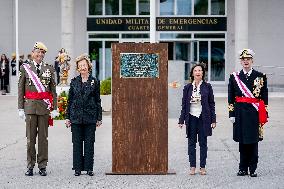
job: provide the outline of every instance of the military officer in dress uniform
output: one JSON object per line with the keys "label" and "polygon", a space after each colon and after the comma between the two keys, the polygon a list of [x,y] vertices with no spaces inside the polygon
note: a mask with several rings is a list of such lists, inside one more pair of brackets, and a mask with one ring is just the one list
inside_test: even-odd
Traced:
{"label": "military officer in dress uniform", "polygon": [[[33,56],[33,61],[30,63],[25,63],[20,67],[18,89],[18,108],[19,116],[26,121],[27,152],[27,165],[28,171],[24,174],[27,176],[33,176],[33,169],[37,160],[40,176],[47,176],[46,168],[48,160],[48,126],[52,124],[52,119],[58,115],[57,106],[56,84],[54,77],[54,68],[42,61],[48,48],[41,42],[36,42],[32,51]],[[36,157],[36,149],[35,147],[37,135],[38,137],[38,152]]]}
{"label": "military officer in dress uniform", "polygon": [[240,61],[242,66],[242,70],[238,72],[233,72],[230,76],[228,87],[228,101],[229,115],[230,119],[233,124],[233,140],[240,143],[239,144],[240,159],[238,176],[243,176],[248,175],[248,170],[251,177],[257,177],[256,172],[258,160],[258,142],[263,139],[263,127],[267,120],[268,91],[267,84],[267,79],[266,75],[252,68],[254,52],[250,49],[243,49],[239,54]]}

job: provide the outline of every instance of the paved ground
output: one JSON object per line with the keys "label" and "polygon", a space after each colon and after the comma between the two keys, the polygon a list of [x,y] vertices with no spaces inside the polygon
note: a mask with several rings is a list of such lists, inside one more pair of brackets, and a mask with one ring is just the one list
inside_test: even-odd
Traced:
{"label": "paved ground", "polygon": [[270,122],[265,126],[265,140],[259,144],[259,167],[257,172],[260,176],[256,178],[244,177],[237,177],[236,173],[238,169],[238,144],[232,141],[232,126],[227,118],[226,99],[222,97],[216,98],[218,126],[214,131],[213,136],[209,138],[208,143],[209,147],[207,165],[208,176],[202,176],[198,175],[192,176],[188,175],[189,165],[187,155],[187,145],[185,137],[185,130],[177,129],[176,119],[169,119],[169,168],[176,171],[176,175],[157,176],[146,175],[126,176],[110,175],[106,176],[105,172],[111,171],[111,116],[103,116],[103,127],[97,130],[95,148],[95,176],[91,177],[84,175],[77,177],[73,176],[72,165],[72,152],[71,133],[69,129],[65,128],[63,121],[55,121],[56,126],[49,129],[49,153],[48,176],[43,178],[36,173],[33,177],[28,177],[24,176],[26,161],[26,146],[24,122],[18,118],[16,106],[16,97],[8,96],[0,96],[0,184],[0,188],[78,188],[127,188],[131,189],[142,188],[226,188],[284,188],[284,123],[283,119],[284,113],[284,97],[270,98]]}

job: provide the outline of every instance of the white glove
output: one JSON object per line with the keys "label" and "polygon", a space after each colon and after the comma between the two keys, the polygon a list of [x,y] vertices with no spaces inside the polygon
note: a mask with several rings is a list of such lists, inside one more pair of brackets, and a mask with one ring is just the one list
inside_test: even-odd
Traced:
{"label": "white glove", "polygon": [[59,116],[59,112],[56,110],[54,110],[50,112],[50,116],[53,118],[54,118],[58,116]]}
{"label": "white glove", "polygon": [[25,114],[24,109],[18,109],[18,113],[20,118],[25,120]]}
{"label": "white glove", "polygon": [[230,117],[230,121],[233,123],[235,123],[235,117]]}

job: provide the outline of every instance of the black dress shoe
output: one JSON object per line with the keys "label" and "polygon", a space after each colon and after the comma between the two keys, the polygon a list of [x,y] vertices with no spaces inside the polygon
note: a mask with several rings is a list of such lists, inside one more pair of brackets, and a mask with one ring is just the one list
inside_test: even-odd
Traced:
{"label": "black dress shoe", "polygon": [[42,168],[39,170],[39,174],[42,176],[46,176],[47,175],[46,168]]}
{"label": "black dress shoe", "polygon": [[28,169],[25,174],[27,176],[33,176],[33,169]]}
{"label": "black dress shoe", "polygon": [[90,176],[94,176],[94,175],[93,171],[87,171],[87,174]]}
{"label": "black dress shoe", "polygon": [[237,176],[244,176],[248,175],[248,172],[246,171],[239,170],[239,173],[238,171]]}
{"label": "black dress shoe", "polygon": [[75,170],[74,176],[75,175],[76,176],[80,176],[81,175],[81,171]]}
{"label": "black dress shoe", "polygon": [[250,172],[250,177],[257,177],[257,174],[253,172],[251,174]]}

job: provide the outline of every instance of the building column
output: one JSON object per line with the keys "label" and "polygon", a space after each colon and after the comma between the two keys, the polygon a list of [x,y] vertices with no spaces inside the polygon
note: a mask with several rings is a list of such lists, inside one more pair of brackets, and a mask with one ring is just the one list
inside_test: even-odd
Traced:
{"label": "building column", "polygon": [[16,53],[16,75],[14,76],[11,75],[12,71],[10,63],[9,66],[10,71],[9,76],[9,93],[12,95],[17,95],[18,93],[18,89],[19,71],[19,4],[18,0],[14,0],[16,1],[13,1],[14,5],[12,11],[12,12],[16,13],[13,16],[15,17],[13,21],[15,22],[14,29],[15,27],[15,34],[14,32],[15,38],[15,51],[12,51]]}
{"label": "building column", "polygon": [[157,41],[156,26],[156,20],[157,8],[157,4],[156,0],[150,0],[150,43],[156,43]]}
{"label": "building column", "polygon": [[248,48],[248,0],[235,0],[235,58],[235,69],[236,71],[241,69],[240,61],[239,59],[238,52],[244,48]]}
{"label": "building column", "polygon": [[68,78],[68,82],[75,76],[76,72],[76,66],[73,64],[75,56],[74,58],[74,0],[61,0],[61,48],[65,48],[67,52],[70,56],[71,57],[69,74]]}

